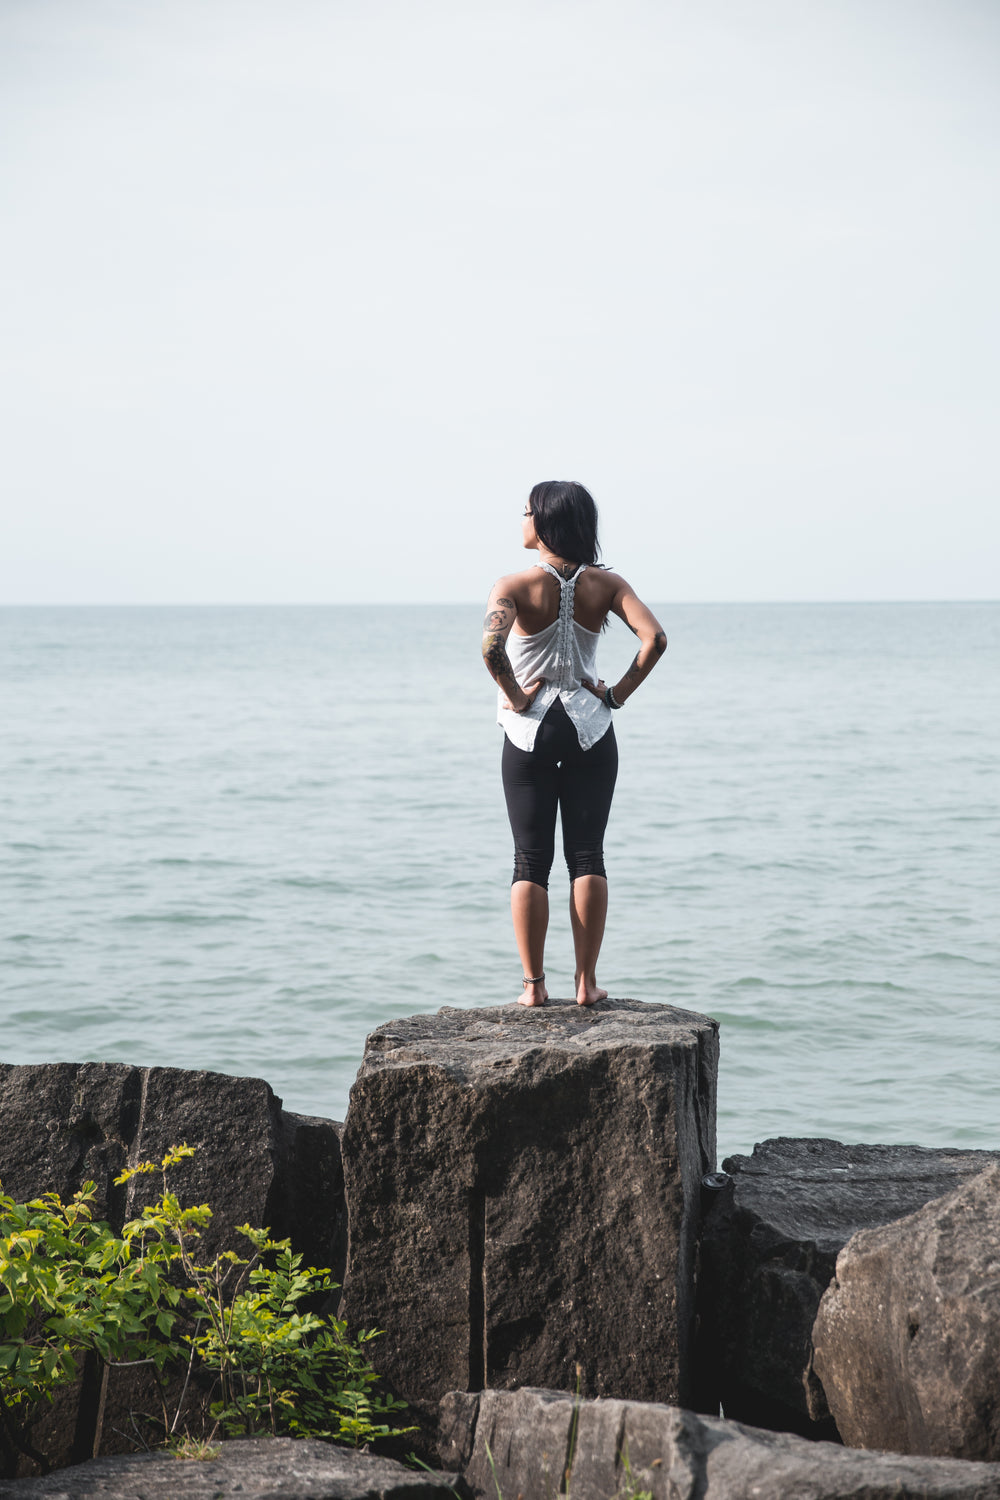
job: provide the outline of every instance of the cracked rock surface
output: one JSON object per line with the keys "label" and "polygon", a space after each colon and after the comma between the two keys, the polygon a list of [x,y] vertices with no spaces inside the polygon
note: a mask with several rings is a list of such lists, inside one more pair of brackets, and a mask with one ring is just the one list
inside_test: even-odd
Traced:
{"label": "cracked rock surface", "polygon": [[999,1500],[1000,1465],[854,1450],[785,1433],[767,1432],[665,1405],[606,1400],[578,1402],[566,1392],[523,1390],[516,1392],[450,1393],[441,1404],[441,1455],[446,1466],[460,1469],[476,1500],[495,1500],[496,1493],[525,1500],[549,1500],[559,1492],[571,1464],[571,1500],[608,1500],[649,1490],[654,1500]]}
{"label": "cracked rock surface", "polygon": [[376,1325],[387,1332],[372,1348],[372,1359],[391,1387],[427,1415],[447,1390],[528,1385],[580,1386],[581,1392],[673,1401],[687,1393],[690,1377],[695,1252],[701,1175],[714,1166],[717,1022],[673,1007],[610,998],[589,1009],[554,1001],[542,1008],[451,1009],[388,1023],[371,1034],[350,1102],[342,1141],[351,1224],[344,1310],[353,1328]]}

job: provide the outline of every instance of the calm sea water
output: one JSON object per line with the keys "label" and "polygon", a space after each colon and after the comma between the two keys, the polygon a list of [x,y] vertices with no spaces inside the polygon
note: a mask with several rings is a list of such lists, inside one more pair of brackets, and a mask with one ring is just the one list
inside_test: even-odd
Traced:
{"label": "calm sea water", "polygon": [[[292,1110],[342,1118],[367,1031],[391,1018],[448,1005],[497,1005],[520,992],[507,906],[510,864],[491,685],[478,658],[479,606],[385,608],[45,608],[0,610],[0,912],[3,1055],[7,1061],[107,1059],[265,1076]],[[616,721],[623,761],[607,849],[612,906],[600,977],[613,993],[705,1011],[722,1022],[719,1156],[774,1134],[997,1147],[1000,1143],[1000,927],[996,884],[1000,863],[1000,604],[660,606],[671,644],[664,662]],[[554,996],[572,993],[565,871],[555,870],[547,973]],[[632,657],[631,637],[616,626],[603,644],[602,672],[613,680]]]}

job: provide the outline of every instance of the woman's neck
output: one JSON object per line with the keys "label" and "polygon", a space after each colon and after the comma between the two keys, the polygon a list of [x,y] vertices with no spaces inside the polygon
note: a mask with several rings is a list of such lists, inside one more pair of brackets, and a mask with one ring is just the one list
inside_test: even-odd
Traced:
{"label": "woman's neck", "polygon": [[575,562],[569,561],[555,554],[543,545],[539,545],[538,550],[540,561],[547,564],[553,568],[563,577],[569,579],[580,565]]}

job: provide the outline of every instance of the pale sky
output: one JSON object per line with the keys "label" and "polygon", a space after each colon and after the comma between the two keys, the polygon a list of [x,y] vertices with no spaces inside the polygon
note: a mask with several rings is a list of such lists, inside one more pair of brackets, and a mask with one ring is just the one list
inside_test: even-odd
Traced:
{"label": "pale sky", "polygon": [[1000,592],[1000,5],[992,0],[157,0],[0,0],[0,504],[0,600],[8,603],[480,601],[495,576],[521,565],[519,513],[538,479],[575,478],[591,487],[601,508],[606,557],[650,600],[996,598]]}

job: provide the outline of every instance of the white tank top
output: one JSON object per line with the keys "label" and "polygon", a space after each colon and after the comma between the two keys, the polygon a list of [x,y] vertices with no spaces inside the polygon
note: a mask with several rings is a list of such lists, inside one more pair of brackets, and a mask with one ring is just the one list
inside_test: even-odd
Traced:
{"label": "white tank top", "polygon": [[500,706],[504,694],[498,693],[498,722],[514,745],[528,752],[533,748],[538,726],[558,697],[575,727],[581,749],[588,750],[602,738],[611,724],[611,710],[581,682],[584,678],[597,683],[596,655],[599,633],[587,629],[573,618],[575,585],[587,565],[581,565],[570,579],[564,579],[550,564],[538,564],[559,582],[561,592],[559,614],[549,627],[530,637],[512,632],[507,639],[507,653],[517,681],[523,688],[539,678],[545,679],[529,709],[520,714]]}

